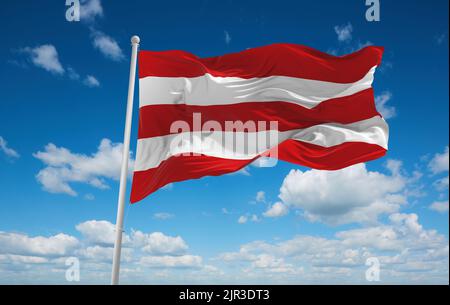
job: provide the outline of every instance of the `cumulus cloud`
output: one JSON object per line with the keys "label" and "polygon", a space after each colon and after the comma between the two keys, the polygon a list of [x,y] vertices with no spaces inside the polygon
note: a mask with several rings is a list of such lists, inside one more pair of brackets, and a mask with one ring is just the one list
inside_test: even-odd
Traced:
{"label": "cumulus cloud", "polygon": [[[76,229],[81,233],[86,241],[90,243],[104,245],[114,245],[115,237],[115,225],[107,221],[101,220],[103,221],[92,220],[77,224]],[[129,239],[126,235],[125,237],[125,243]]]}
{"label": "cumulus cloud", "polygon": [[433,185],[436,189],[437,190],[441,192],[446,190],[449,189],[449,176],[447,176],[442,178],[441,178],[437,180],[433,183]]}
{"label": "cumulus cloud", "polygon": [[21,156],[15,150],[9,147],[7,142],[1,135],[0,138],[0,151],[4,153],[7,157],[14,158],[18,158]]}
{"label": "cumulus cloud", "polygon": [[[448,283],[448,264],[449,248],[447,238],[433,230],[427,230],[420,224],[417,214],[394,213],[389,216],[387,223],[369,227],[339,231],[333,236],[325,237],[305,235],[299,235],[287,240],[265,241],[255,241],[241,245],[237,251],[221,253],[216,259],[211,260],[216,266],[203,263],[204,259],[198,255],[186,253],[187,245],[181,246],[184,250],[178,250],[183,243],[176,237],[156,232],[148,233],[132,230],[126,236],[122,251],[121,280],[128,283],[145,283],[153,280],[155,276],[154,269],[161,269],[159,281],[164,278],[171,283],[180,283],[182,278],[187,282],[220,283],[224,280],[237,283],[365,283],[364,276],[367,267],[365,263],[368,258],[377,257],[382,265],[382,284],[395,283]],[[55,282],[64,281],[65,261],[68,256],[75,256],[79,258],[83,267],[82,284],[89,280],[95,283],[108,283],[110,274],[110,264],[113,250],[104,234],[111,234],[112,223],[100,220],[89,220],[78,225],[77,229],[81,234],[81,240],[69,235],[59,234],[48,237],[31,237],[25,234],[6,232],[0,232],[0,278],[24,278],[30,283]],[[222,267],[228,272],[223,272],[217,267]],[[144,248],[150,244],[152,249]]]}
{"label": "cumulus cloud", "polygon": [[68,255],[78,246],[79,242],[75,237],[64,234],[59,234],[48,237],[39,236],[31,237],[21,233],[0,232],[0,253],[3,254],[22,255],[33,256],[59,256]]}
{"label": "cumulus cloud", "polygon": [[447,145],[444,152],[435,154],[431,161],[429,162],[428,167],[430,171],[434,174],[438,174],[444,172],[448,172],[449,170],[449,148]]}
{"label": "cumulus cloud", "polygon": [[83,82],[83,83],[87,86],[92,88],[101,86],[100,85],[100,81],[99,83],[98,79],[91,75],[87,75]]}
{"label": "cumulus cloud", "polygon": [[87,200],[91,201],[95,199],[95,196],[93,194],[89,193],[87,194],[85,194],[84,199]]}
{"label": "cumulus cloud", "polygon": [[352,40],[352,36],[353,28],[351,24],[349,22],[348,24],[342,25],[338,25],[334,27],[334,29],[337,35],[338,41],[343,42],[348,42]]}
{"label": "cumulus cloud", "polygon": [[391,172],[390,176],[379,172],[368,171],[365,164],[359,164],[337,171],[307,170],[309,171],[292,170],[285,178],[281,187],[279,196],[284,204],[291,208],[303,210],[305,217],[311,221],[321,221],[329,224],[336,225],[355,222],[360,223],[376,223],[379,215],[396,212],[402,204],[406,203],[406,197],[402,192],[406,185],[407,179],[400,174],[400,162],[391,160],[387,166]]}
{"label": "cumulus cloud", "polygon": [[[67,267],[65,263],[68,257],[77,257],[83,267],[83,280],[90,278],[99,283],[101,274],[105,275],[104,282],[108,281],[113,253],[113,241],[115,234],[113,223],[103,220],[89,220],[76,225],[76,230],[82,234],[80,240],[73,236],[61,233],[47,237],[41,236],[30,236],[21,233],[5,232],[0,231],[0,280],[8,274],[15,278],[20,278],[23,274],[29,283],[42,283],[43,276],[33,277],[40,274],[50,278],[49,282],[64,281],[64,273]],[[122,253],[122,267],[120,272],[124,281],[127,273],[133,273],[133,278],[139,276],[141,272],[148,275],[150,268],[160,268],[164,270],[177,269],[195,269],[199,275],[211,274],[220,271],[213,265],[203,265],[201,256],[187,253],[188,247],[184,240],[179,236],[171,236],[158,232],[147,233],[132,229],[130,234],[124,234]]]}
{"label": "cumulus cloud", "polygon": [[250,219],[252,222],[259,222],[260,220],[260,218],[255,214],[253,214]]}
{"label": "cumulus cloud", "polygon": [[101,52],[105,57],[114,61],[120,61],[124,59],[124,55],[122,50],[116,40],[102,32],[94,30],[92,32],[93,42],[93,46]]}
{"label": "cumulus cloud", "polygon": [[240,216],[238,219],[238,223],[240,224],[244,224],[248,221],[248,217],[244,215]]}
{"label": "cumulus cloud", "polygon": [[61,75],[65,73],[65,70],[59,60],[58,53],[56,49],[53,45],[49,44],[44,44],[46,45],[41,45],[33,48],[27,47],[22,50],[24,53],[28,54],[30,59],[32,63],[38,67],[42,68],[49,72]]}
{"label": "cumulus cloud", "polygon": [[238,218],[238,223],[240,224],[244,224],[248,222],[248,221],[255,222],[259,222],[260,220],[260,218],[255,214],[249,215],[251,214],[246,214],[248,215],[243,215]]}
{"label": "cumulus cloud", "polygon": [[[169,254],[170,255],[180,255],[185,253],[188,249],[186,242],[179,236],[172,237],[159,232],[154,232],[148,234],[138,230],[134,230],[129,234],[123,234],[123,244],[127,247],[139,248],[143,252],[155,255]],[[115,238],[115,225],[107,221],[90,220],[77,225],[76,228],[83,236],[85,241],[91,244],[103,246],[113,246]]]}
{"label": "cumulus cloud", "polygon": [[179,268],[197,268],[201,267],[202,263],[202,259],[200,256],[188,255],[184,255],[180,256],[145,256],[140,259],[140,263],[146,266],[151,267],[156,267],[160,268],[164,267]]}
{"label": "cumulus cloud", "polygon": [[434,202],[430,205],[430,209],[441,213],[445,213],[449,211],[449,204],[448,200],[446,201],[438,201]]}
{"label": "cumulus cloud", "polygon": [[75,69],[71,67],[67,67],[67,73],[68,77],[72,80],[78,80],[80,79],[80,75],[79,74]]}
{"label": "cumulus cloud", "polygon": [[392,98],[392,93],[388,91],[386,91],[375,97],[376,108],[385,119],[389,119],[395,117],[396,115],[396,111],[395,107],[386,105]]}
{"label": "cumulus cloud", "polygon": [[148,234],[146,234],[140,231],[134,231],[131,237],[131,241],[135,247],[139,247],[146,253],[154,255],[170,254],[171,255],[180,255],[185,253],[188,249],[186,242],[179,236],[174,237],[166,235],[160,232],[155,232]]}
{"label": "cumulus cloud", "polygon": [[103,9],[102,4],[100,0],[81,0],[80,11],[80,20],[86,22],[92,22],[98,17],[103,17]]}
{"label": "cumulus cloud", "polygon": [[[93,246],[87,246],[89,247],[79,249],[76,254],[86,259],[102,261],[111,260],[113,256],[113,248],[111,247],[105,247],[97,245]],[[121,259],[123,258],[121,255]]]}
{"label": "cumulus cloud", "polygon": [[258,191],[256,195],[256,199],[255,197],[256,202],[265,202],[266,198],[265,200],[265,192],[263,191]]}
{"label": "cumulus cloud", "polygon": [[295,268],[293,264],[286,263],[284,258],[278,258],[272,255],[263,253],[264,254],[255,255],[254,259],[251,260],[250,268],[247,269],[247,271],[258,269],[263,270],[266,272],[272,273],[295,274],[303,272],[303,267]]}
{"label": "cumulus cloud", "polygon": [[33,48],[27,47],[20,49],[19,52],[27,55],[29,60],[36,66],[43,69],[56,75],[66,75],[70,80],[77,81],[82,80],[83,84],[91,88],[100,86],[98,79],[91,75],[87,75],[83,80],[78,72],[74,68],[70,66],[65,67],[60,63],[58,52],[55,46],[50,44],[45,44]]}
{"label": "cumulus cloud", "polygon": [[276,203],[270,206],[263,214],[265,217],[269,217],[273,218],[280,217],[284,216],[288,214],[289,210],[287,206],[281,202],[276,202]]}
{"label": "cumulus cloud", "polygon": [[[70,184],[75,182],[88,184],[99,189],[105,189],[109,188],[104,179],[111,179],[118,180],[120,176],[120,171],[123,146],[121,143],[113,143],[108,139],[103,139],[100,143],[97,152],[89,156],[84,154],[72,153],[69,149],[62,147],[58,147],[52,143],[48,144],[43,151],[39,151],[32,156],[42,161],[47,166],[39,172],[36,177],[38,182],[42,184],[44,190],[53,193],[64,193],[75,197],[78,194],[73,189]],[[130,158],[129,167],[130,173],[133,166],[133,160]]]}
{"label": "cumulus cloud", "polygon": [[[366,260],[371,257],[377,257],[383,266],[383,283],[405,283],[434,281],[437,277],[439,282],[444,283],[448,281],[448,242],[445,237],[432,230],[425,230],[419,222],[417,214],[407,214],[395,213],[390,215],[388,224],[382,224],[372,227],[368,227],[337,232],[334,237],[328,238],[305,235],[298,235],[291,239],[277,242],[255,241],[242,245],[238,251],[219,254],[218,259],[226,264],[237,265],[244,271],[237,276],[245,277],[262,278],[269,276],[273,279],[288,282],[299,283],[298,274],[302,272],[301,283],[326,283],[341,282],[357,283],[364,280],[364,275],[367,268],[365,264]],[[277,268],[282,270],[282,274],[276,275]]]}
{"label": "cumulus cloud", "polygon": [[0,254],[0,263],[17,264],[22,264],[20,265],[27,264],[41,264],[49,262],[49,260],[48,259],[44,257],[32,256],[16,255],[12,254]]}

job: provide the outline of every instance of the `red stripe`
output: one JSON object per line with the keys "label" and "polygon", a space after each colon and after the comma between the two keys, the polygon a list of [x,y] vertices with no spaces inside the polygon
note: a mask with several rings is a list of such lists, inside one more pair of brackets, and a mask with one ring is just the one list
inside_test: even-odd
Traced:
{"label": "red stripe", "polygon": [[214,76],[223,77],[232,77],[249,78],[275,76],[284,76],[333,82],[338,83],[353,83],[364,77],[371,68],[380,64],[383,51],[382,47],[369,46],[349,55],[338,57],[321,52],[305,46],[292,44],[274,44],[266,46],[250,49],[241,52],[210,58],[200,58],[190,53],[183,51],[139,51],[139,77],[143,78],[148,76],[169,77],[197,77],[208,73]]}
{"label": "red stripe", "polygon": [[[314,125],[332,122],[336,123],[347,124],[363,120],[379,115],[375,107],[373,89],[371,88],[349,96],[328,100],[311,109],[296,104],[285,102],[256,102],[227,105],[220,105],[198,106],[181,104],[177,105],[151,105],[140,108],[138,138],[140,139],[170,134],[171,123],[180,120],[184,121],[190,125],[190,131],[200,131],[194,129],[193,118],[193,113],[201,113],[201,124],[211,120],[219,123],[224,131],[226,121],[240,121],[244,122],[251,121],[257,125],[257,121],[265,121],[269,130],[269,121],[278,121],[278,130],[283,131],[306,128]],[[246,130],[236,130],[244,132]]]}
{"label": "red stripe", "polygon": [[[236,171],[251,163],[254,160],[236,160],[205,156],[179,156],[172,157],[162,162],[158,167],[143,171],[134,172],[130,202],[134,203],[141,200],[158,189],[170,183],[192,179],[196,179],[206,176],[216,176]],[[278,159],[308,167],[325,170],[334,170],[346,167],[357,163],[369,161],[383,156],[386,152],[386,150],[377,145],[357,142],[348,142],[328,148],[302,142],[292,140],[288,140],[279,145],[278,150]]]}

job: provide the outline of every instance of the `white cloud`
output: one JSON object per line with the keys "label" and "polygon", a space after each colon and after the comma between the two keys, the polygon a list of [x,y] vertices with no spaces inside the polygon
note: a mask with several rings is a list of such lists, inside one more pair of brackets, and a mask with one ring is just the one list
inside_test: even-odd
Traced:
{"label": "white cloud", "polygon": [[336,236],[341,239],[346,246],[353,247],[366,247],[382,251],[401,251],[407,249],[420,249],[421,247],[432,246],[435,242],[440,243],[444,242],[443,236],[439,236],[434,230],[427,231],[420,225],[416,214],[407,214],[395,213],[389,216],[390,225],[383,225],[372,227],[338,232]]}
{"label": "white cloud", "polygon": [[3,254],[26,255],[31,256],[57,256],[68,255],[77,247],[79,242],[75,237],[64,234],[59,234],[49,237],[38,236],[34,237],[30,237],[24,234],[3,232],[0,231],[0,253]]}
{"label": "white cloud", "polygon": [[441,192],[445,191],[445,190],[449,189],[449,176],[445,176],[447,177],[444,177],[435,181],[433,184],[433,185],[436,189],[437,190]]}
{"label": "white cloud", "polygon": [[91,201],[95,199],[95,196],[93,194],[89,193],[85,195],[84,198],[85,199]]}
{"label": "white cloud", "polygon": [[[447,238],[433,230],[427,230],[419,222],[417,215],[394,213],[388,219],[388,223],[370,227],[340,231],[330,237],[299,235],[287,240],[265,241],[256,241],[241,245],[238,251],[222,253],[217,258],[210,261],[218,264],[204,264],[201,256],[181,251],[174,251],[172,246],[167,246],[167,240],[174,244],[181,244],[174,236],[166,240],[163,233],[156,234],[133,231],[128,235],[122,249],[121,279],[122,283],[200,283],[264,283],[268,284],[331,283],[365,283],[364,276],[367,269],[365,262],[368,257],[377,257],[382,265],[382,284],[397,283],[407,284],[448,283],[448,264],[449,248]],[[91,243],[109,241],[103,235],[112,233],[99,230],[98,226],[112,227],[107,221],[93,220],[83,228],[82,237],[79,241],[74,237],[63,234],[46,237],[30,237],[24,234],[0,232],[0,283],[15,281],[29,284],[64,282],[65,264],[67,256],[75,256],[79,258],[83,271],[81,283],[108,283],[113,247]],[[172,249],[168,251],[154,251],[146,252],[142,249],[148,244],[148,236],[157,236],[151,243],[163,249]],[[155,268],[160,269],[159,276],[155,272]],[[96,233],[103,237],[93,238]]]}
{"label": "white cloud", "polygon": [[238,223],[240,224],[244,224],[248,221],[248,217],[243,215],[238,218]]}
{"label": "white cloud", "polygon": [[94,47],[100,51],[104,56],[112,60],[116,61],[120,61],[124,59],[124,55],[122,50],[117,42],[111,37],[99,31],[93,31],[92,33],[93,39],[93,43]]}
{"label": "white cloud", "polygon": [[419,224],[418,219],[418,215],[413,213],[409,214],[396,213],[391,215],[390,214],[389,220],[390,218],[391,222],[397,225],[396,227],[406,226],[407,230],[413,233],[420,233],[423,231],[423,227]]}
{"label": "white cloud", "polygon": [[33,64],[48,71],[52,73],[63,75],[65,70],[60,62],[58,57],[58,53],[56,49],[53,45],[49,44],[44,45],[38,46],[34,48],[26,47],[22,51],[29,55],[31,60]]}
{"label": "white cloud", "polygon": [[148,234],[144,233],[140,231],[133,231],[131,235],[131,241],[135,247],[141,248],[143,252],[155,255],[169,254],[170,255],[180,255],[185,253],[188,249],[186,242],[179,236],[174,237],[166,235],[160,232],[155,232]]}
{"label": "white cloud", "polygon": [[147,266],[151,267],[155,267],[162,268],[160,267],[182,268],[197,268],[201,267],[202,262],[202,258],[200,256],[188,255],[184,255],[180,256],[145,256],[141,258],[140,263]]}
{"label": "white cloud", "polygon": [[[114,245],[115,237],[115,225],[107,221],[89,220],[91,221],[86,221],[77,225],[76,228],[83,236],[86,241],[90,243],[104,245]],[[125,243],[129,239],[126,235],[125,237]]]}
{"label": "white cloud", "polygon": [[348,24],[339,26],[335,26],[334,29],[337,35],[338,41],[343,42],[348,42],[352,40],[352,36],[353,28],[351,24],[349,22]]}
{"label": "white cloud", "polygon": [[260,218],[255,214],[253,214],[250,219],[252,222],[259,222],[260,220]]}
{"label": "white cloud", "polygon": [[273,218],[280,217],[284,216],[288,214],[289,210],[287,206],[281,202],[276,202],[276,203],[269,207],[263,214],[265,217],[271,217]]}
{"label": "white cloud", "polygon": [[[114,248],[112,247],[103,246],[97,245],[89,246],[81,248],[76,252],[76,256],[89,261],[104,262],[109,264],[112,261],[113,257]],[[122,247],[121,254],[121,262],[133,262],[133,248]]]}
{"label": "white cloud", "polygon": [[265,192],[263,191],[258,191],[256,195],[256,202],[265,202],[266,198],[265,197]]}
{"label": "white cloud", "polygon": [[229,175],[236,175],[251,176],[251,174],[247,165],[246,167],[244,167],[239,170],[228,174]]}
{"label": "white cloud", "polygon": [[230,33],[228,31],[224,31],[224,36],[225,42],[228,46],[230,44],[232,39]]}
{"label": "white cloud", "polygon": [[281,187],[279,196],[288,207],[302,209],[306,218],[312,221],[320,221],[334,225],[356,222],[361,223],[376,223],[379,215],[396,212],[402,204],[406,203],[406,198],[401,192],[405,187],[407,179],[400,175],[399,162],[391,161],[387,163],[391,171],[391,176],[376,172],[367,171],[365,164],[358,164],[341,170],[331,171],[310,170],[303,172],[299,170],[292,170],[285,178]]}
{"label": "white cloud", "polygon": [[[72,66],[63,67],[59,59],[59,55],[54,45],[49,44],[45,44],[34,48],[28,47],[22,49],[19,51],[28,55],[31,62],[36,66],[44,69],[54,74],[61,75],[66,74],[69,79],[72,80],[77,81],[81,79],[80,75]],[[97,78],[91,75],[87,75],[83,80],[83,84],[89,87],[99,87],[100,83]]]}
{"label": "white cloud", "polygon": [[[123,234],[123,243],[125,247],[131,247],[153,255],[180,255],[185,253],[188,249],[186,242],[179,236],[174,237],[166,235],[160,232],[147,233],[137,230],[132,230],[131,234]],[[115,239],[115,225],[107,221],[90,220],[77,225],[76,228],[83,236],[85,241],[91,244],[105,246],[113,246]]]}
{"label": "white cloud", "polygon": [[97,17],[103,17],[103,8],[100,0],[83,0],[81,1],[80,12],[80,20],[86,22],[90,22],[94,21]]}
{"label": "white cloud", "polygon": [[80,75],[71,67],[67,67],[67,71],[68,77],[72,80],[78,80],[80,79]]}
{"label": "white cloud", "polygon": [[[53,193],[65,193],[75,197],[77,194],[70,185],[70,183],[76,182],[89,184],[94,187],[101,189],[107,189],[108,187],[104,180],[105,178],[119,180],[123,146],[121,143],[113,143],[108,139],[103,139],[100,143],[97,152],[90,156],[83,154],[72,153],[71,151],[63,147],[58,147],[51,143],[46,146],[44,151],[38,152],[32,155],[44,163],[47,166],[39,172],[36,177],[46,191]],[[133,160],[130,158],[129,167],[130,173],[133,166]]]}
{"label": "white cloud", "polygon": [[[111,261],[113,256],[113,248],[111,247],[105,247],[97,245],[93,245],[95,246],[89,246],[85,248],[79,249],[76,254],[86,259],[100,261],[107,260]],[[123,248],[122,250],[127,250],[127,248]],[[121,261],[123,258],[123,256],[121,256]]]}
{"label": "white cloud", "polygon": [[437,174],[443,172],[448,172],[449,170],[449,148],[447,145],[444,152],[440,154],[440,153],[435,154],[432,160],[429,162],[428,167],[430,171],[434,174]]}
{"label": "white cloud", "polygon": [[[391,172],[393,176],[397,177],[401,177],[401,173],[403,162],[399,160],[392,159],[388,159],[386,163],[386,168]],[[420,177],[420,174],[421,173],[417,172],[416,175],[419,175],[419,179]],[[417,177],[412,178],[414,179],[418,179]]]}
{"label": "white cloud", "polygon": [[[81,240],[62,233],[48,237],[39,236],[31,237],[25,234],[9,232],[0,232],[0,282],[12,284],[12,280],[23,283],[38,284],[47,283],[64,282],[64,274],[67,268],[65,264],[67,258],[73,256],[78,258],[83,269],[82,283],[105,283],[109,281],[111,263],[113,252],[112,242],[115,236],[114,225],[107,221],[101,220],[90,220],[79,224],[75,227],[81,234]],[[171,269],[181,273],[185,270],[196,270],[192,277],[209,276],[222,273],[217,267],[210,265],[203,265],[201,256],[186,253],[188,246],[181,237],[168,236],[160,232],[145,233],[140,231],[132,230],[130,234],[124,234],[122,251],[121,280],[125,282],[130,279],[135,282],[152,281],[154,276],[150,269],[160,268],[169,275]]]}
{"label": "white cloud", "polygon": [[155,219],[164,220],[170,219],[174,217],[176,215],[172,215],[174,214],[163,212],[159,212],[161,213],[155,213],[153,216]]}
{"label": "white cloud", "polygon": [[441,213],[445,213],[449,211],[449,201],[435,201],[437,202],[433,202],[430,206],[430,209]]}
{"label": "white cloud", "polygon": [[7,142],[1,135],[0,138],[0,151],[1,151],[7,156],[13,158],[19,158],[20,156],[15,150],[9,147]]}
{"label": "white cloud", "polygon": [[[276,283],[364,283],[364,275],[367,268],[365,264],[367,257],[377,257],[383,266],[382,277],[382,283],[425,283],[434,281],[442,283],[448,282],[448,240],[442,235],[433,230],[426,230],[420,225],[416,214],[403,214],[395,213],[389,216],[389,223],[376,226],[337,232],[335,237],[328,238],[305,235],[300,235],[291,239],[274,243],[262,241],[256,241],[242,245],[238,251],[219,254],[218,259],[226,264],[238,265],[242,272],[234,276],[241,278],[250,278],[254,280],[269,277]],[[300,282],[298,277],[298,273],[302,274]]]}
{"label": "white cloud", "polygon": [[[275,273],[294,273],[294,266],[285,262],[284,258],[277,258],[272,255],[263,253],[255,256],[250,265],[252,269],[262,269],[268,272]],[[302,271],[302,268],[299,269]]]}
{"label": "white cloud", "polygon": [[246,214],[248,215],[243,215],[238,218],[238,223],[240,224],[244,224],[248,222],[248,221],[255,222],[259,222],[260,220],[260,218],[255,214]]}
{"label": "white cloud", "polygon": [[394,117],[396,116],[396,111],[395,107],[386,105],[392,98],[392,93],[388,91],[386,91],[375,97],[376,108],[386,120]]}
{"label": "white cloud", "polygon": [[93,88],[94,87],[98,87],[100,86],[100,82],[95,77],[91,75],[87,75],[83,82],[86,86]]}
{"label": "white cloud", "polygon": [[0,263],[21,264],[41,264],[46,263],[50,260],[44,257],[34,256],[14,255],[15,254],[0,254]]}
{"label": "white cloud", "polygon": [[[22,52],[28,55],[32,63],[36,66],[44,69],[52,73],[60,75],[66,74],[69,79],[76,81],[80,80],[81,76],[73,67],[69,66],[68,65],[65,69],[59,60],[58,52],[54,46],[50,44],[46,44],[33,48],[27,47],[20,50]],[[100,82],[95,77],[91,75],[87,75],[83,80],[83,84],[89,87],[100,87]]]}

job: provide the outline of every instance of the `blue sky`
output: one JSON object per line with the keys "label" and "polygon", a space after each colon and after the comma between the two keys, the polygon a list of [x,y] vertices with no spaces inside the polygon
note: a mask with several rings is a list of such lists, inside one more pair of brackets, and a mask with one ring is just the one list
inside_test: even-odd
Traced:
{"label": "blue sky", "polygon": [[[390,124],[390,150],[385,158],[337,172],[319,172],[281,162],[274,168],[249,167],[239,173],[178,183],[157,192],[135,205],[126,207],[126,239],[122,281],[128,283],[364,283],[367,257],[376,257],[381,262],[381,283],[448,283],[448,132],[449,128],[448,53],[448,1],[381,1],[381,22],[366,22],[364,0],[340,1],[179,1],[169,2],[84,0],[80,22],[67,22],[65,1],[2,1],[0,13],[2,45],[0,49],[0,179],[0,283],[65,283],[65,258],[80,258],[81,283],[109,283],[112,225],[115,221],[120,157],[129,71],[130,36],[137,33],[141,39],[141,50],[181,49],[202,56],[213,56],[278,42],[304,44],[339,56],[371,44],[385,46],[383,63],[376,73],[374,85],[378,107]],[[131,150],[135,151],[137,128],[137,110],[135,106]],[[326,213],[326,206],[340,206],[336,213]]]}

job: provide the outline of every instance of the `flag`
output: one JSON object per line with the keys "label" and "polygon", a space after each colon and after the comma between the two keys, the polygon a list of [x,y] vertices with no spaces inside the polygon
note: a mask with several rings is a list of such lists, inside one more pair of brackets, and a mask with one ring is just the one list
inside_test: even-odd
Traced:
{"label": "flag", "polygon": [[339,57],[330,55],[305,46],[290,44],[274,44],[216,57],[200,58],[185,51],[140,51],[138,58],[140,104],[138,138],[131,195],[131,203],[136,202],[169,183],[208,176],[215,176],[237,171],[262,156],[266,156],[312,168],[326,170],[334,170],[381,157],[386,153],[388,145],[388,126],[375,107],[372,84],[375,70],[381,63],[383,48],[370,46],[348,55]]}

